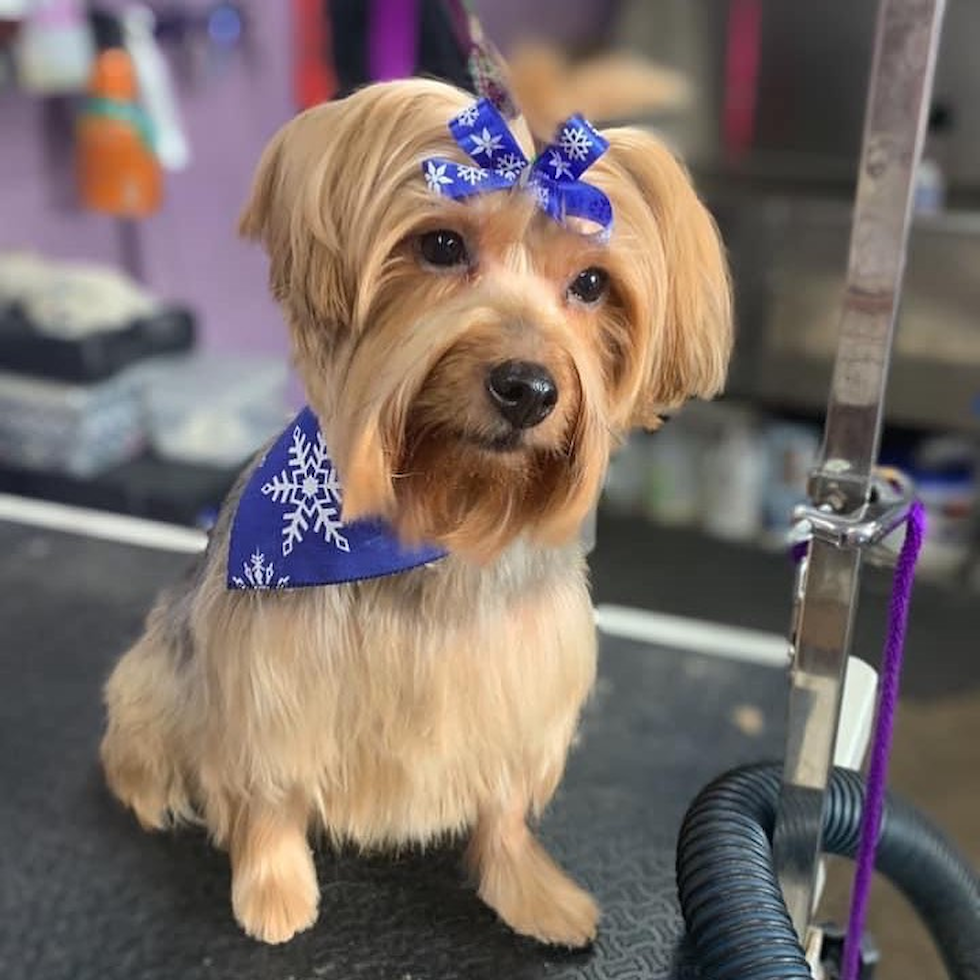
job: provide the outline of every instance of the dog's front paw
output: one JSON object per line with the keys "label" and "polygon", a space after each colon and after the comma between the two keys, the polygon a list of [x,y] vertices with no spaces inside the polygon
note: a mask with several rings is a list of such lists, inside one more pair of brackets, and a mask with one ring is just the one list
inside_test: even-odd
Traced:
{"label": "dog's front paw", "polygon": [[284,943],[313,925],[317,919],[319,895],[313,862],[307,854],[304,861],[297,855],[297,860],[252,868],[234,874],[232,890],[232,902],[235,918],[247,934],[253,938],[271,944]]}
{"label": "dog's front paw", "polygon": [[595,939],[600,913],[595,901],[554,863],[538,842],[528,834],[528,844],[517,853],[500,853],[487,860],[483,865],[478,895],[515,931],[544,943],[572,948],[585,947]]}

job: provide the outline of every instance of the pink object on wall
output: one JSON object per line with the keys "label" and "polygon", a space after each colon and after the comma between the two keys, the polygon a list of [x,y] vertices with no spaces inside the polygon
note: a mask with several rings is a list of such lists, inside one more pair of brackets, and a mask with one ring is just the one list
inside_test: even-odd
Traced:
{"label": "pink object on wall", "polygon": [[723,113],[723,137],[725,149],[729,156],[736,158],[750,150],[754,138],[761,37],[762,9],[761,0],[730,0],[725,71],[725,91]]}

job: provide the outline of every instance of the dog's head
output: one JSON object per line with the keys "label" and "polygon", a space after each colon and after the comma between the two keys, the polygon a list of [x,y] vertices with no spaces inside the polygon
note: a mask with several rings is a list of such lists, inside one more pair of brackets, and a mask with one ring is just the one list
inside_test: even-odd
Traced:
{"label": "dog's head", "polygon": [[[271,259],[271,286],[290,324],[297,364],[344,486],[344,519],[382,515],[406,541],[430,541],[478,559],[489,559],[521,532],[550,544],[572,537],[597,496],[611,447],[633,425],[657,426],[659,417],[693,396],[713,396],[722,384],[732,341],[729,282],[716,228],[675,158],[652,136],[632,129],[607,130],[608,151],[588,169],[587,179],[611,201],[615,226],[606,241],[548,217],[522,185],[455,201],[428,189],[421,162],[436,156],[471,164],[449,134],[448,121],[473,101],[467,94],[438,82],[415,80],[382,84],[307,111],[287,124],[266,148],[241,225],[244,234],[262,239]],[[530,135],[519,121],[511,127],[526,156],[533,157]]]}

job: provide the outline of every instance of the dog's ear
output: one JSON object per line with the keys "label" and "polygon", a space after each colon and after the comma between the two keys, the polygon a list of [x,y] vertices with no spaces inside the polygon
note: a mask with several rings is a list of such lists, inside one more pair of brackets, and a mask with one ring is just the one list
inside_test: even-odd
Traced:
{"label": "dog's ear", "polygon": [[273,137],[260,158],[247,203],[238,221],[241,235],[261,242],[269,256],[270,291],[289,313],[317,323],[345,324],[350,318],[352,284],[348,281],[325,176],[343,165],[331,132],[342,111],[343,103],[328,103],[306,111],[283,126]]}
{"label": "dog's ear", "polygon": [[239,218],[239,232],[242,236],[262,243],[270,259],[270,286],[275,297],[281,300],[289,280],[291,248],[288,233],[288,223],[283,212],[286,206],[281,189],[283,173],[283,155],[289,124],[278,131],[263,151],[254,176],[248,200]]}
{"label": "dog's ear", "polygon": [[647,286],[652,294],[648,303],[637,303],[636,316],[647,317],[648,323],[639,325],[651,340],[643,360],[642,376],[631,409],[628,425],[655,428],[660,424],[659,416],[693,397],[709,398],[719,393],[724,383],[732,345],[732,306],[729,274],[721,240],[713,218],[695,193],[689,174],[667,147],[650,134],[634,129],[615,129],[604,132],[610,143],[609,155],[638,190],[653,222],[637,221],[632,228],[636,248],[643,251],[656,271]]}

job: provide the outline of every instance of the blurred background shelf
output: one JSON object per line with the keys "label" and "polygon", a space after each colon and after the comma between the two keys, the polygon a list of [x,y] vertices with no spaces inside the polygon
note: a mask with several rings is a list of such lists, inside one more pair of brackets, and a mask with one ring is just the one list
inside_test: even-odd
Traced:
{"label": "blurred background shelf", "polygon": [[[887,423],[923,429],[937,429],[974,434],[980,431],[980,379],[977,368],[970,365],[951,365],[921,356],[907,355],[893,359],[886,412]],[[730,393],[774,409],[790,409],[820,417],[824,412],[831,379],[832,360],[765,351],[752,365],[754,378],[742,378],[730,388]]]}
{"label": "blurred background shelf", "polygon": [[0,493],[9,494],[195,527],[209,528],[215,518],[221,502],[237,476],[238,468],[226,469],[162,458],[150,451],[91,478],[80,478],[61,473],[42,472],[0,464]]}
{"label": "blurred background shelf", "polygon": [[[728,246],[734,271],[738,317],[738,342],[728,391],[741,397],[823,415],[829,389],[850,230],[850,203],[836,196],[822,199],[774,195],[763,189],[727,194],[709,187],[708,194]],[[913,229],[889,386],[886,416],[889,422],[913,427],[975,433],[980,430],[980,226],[980,213],[953,212],[916,218]]]}

